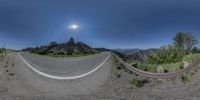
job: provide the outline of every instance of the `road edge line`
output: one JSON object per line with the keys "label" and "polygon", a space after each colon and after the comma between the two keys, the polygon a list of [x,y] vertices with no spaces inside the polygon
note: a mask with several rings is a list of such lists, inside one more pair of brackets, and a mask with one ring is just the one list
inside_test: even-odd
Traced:
{"label": "road edge line", "polygon": [[34,71],[40,75],[48,78],[59,80],[69,80],[81,78],[89,75],[94,72],[100,68],[102,67],[100,66],[103,66],[109,58],[110,58],[111,54],[108,55],[105,60],[94,69],[88,72],[81,75],[75,76],[65,77],[61,77],[47,74],[38,70],[32,66],[22,57],[20,53],[18,53],[18,55],[23,62]]}

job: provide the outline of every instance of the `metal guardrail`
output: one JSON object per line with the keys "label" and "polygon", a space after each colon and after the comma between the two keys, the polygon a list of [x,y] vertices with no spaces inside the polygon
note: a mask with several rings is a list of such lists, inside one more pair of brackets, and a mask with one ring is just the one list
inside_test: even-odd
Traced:
{"label": "metal guardrail", "polygon": [[119,57],[115,54],[113,53],[112,53],[117,60],[127,68],[136,74],[137,74],[144,77],[155,78],[167,78],[176,77],[183,74],[184,73],[194,68],[200,64],[200,58],[195,61],[191,64],[189,64],[186,68],[178,70],[178,71],[171,72],[165,73],[156,73],[144,71],[132,66],[124,61]]}

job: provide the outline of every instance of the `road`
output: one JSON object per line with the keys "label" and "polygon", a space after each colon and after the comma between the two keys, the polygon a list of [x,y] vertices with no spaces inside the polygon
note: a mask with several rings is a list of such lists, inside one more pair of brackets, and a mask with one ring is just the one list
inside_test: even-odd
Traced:
{"label": "road", "polygon": [[190,64],[183,69],[181,69],[177,71],[165,73],[155,73],[144,71],[132,66],[124,61],[119,57],[117,55],[113,54],[117,60],[121,63],[127,68],[133,72],[139,75],[144,77],[155,78],[166,78],[175,77],[179,76],[192,69],[196,67],[200,64],[200,58],[195,61],[191,64]]}
{"label": "road", "polygon": [[56,58],[44,56],[27,53],[23,52],[18,54],[19,56],[26,65],[39,74],[40,74],[46,77],[57,79],[74,79],[83,77],[88,75],[97,70],[109,59],[110,55],[108,52],[105,52],[98,54],[90,56],[83,57],[69,58]]}
{"label": "road", "polygon": [[[111,55],[109,52],[105,52],[89,56],[80,57],[74,58],[56,58],[43,56],[27,53],[21,52],[23,53],[12,53],[8,55],[8,63],[6,63],[6,68],[5,65],[1,65],[0,76],[0,100],[31,100],[39,98],[39,100],[61,100],[57,98],[69,98],[68,100],[74,100],[70,98],[71,96],[76,97],[75,95],[79,95],[80,98],[83,95],[89,95],[96,92],[101,89],[102,86],[108,81],[111,76],[112,62]],[[32,66],[36,70],[31,69]],[[38,73],[38,71],[41,72],[42,73]]]}

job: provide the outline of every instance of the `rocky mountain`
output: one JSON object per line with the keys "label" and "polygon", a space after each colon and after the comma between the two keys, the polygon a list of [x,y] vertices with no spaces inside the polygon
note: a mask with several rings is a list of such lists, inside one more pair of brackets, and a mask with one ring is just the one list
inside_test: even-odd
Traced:
{"label": "rocky mountain", "polygon": [[149,53],[150,54],[154,54],[158,52],[158,49],[146,49],[148,50],[143,50],[132,54],[128,55],[127,60],[137,61],[140,62],[144,63],[147,62],[148,58]]}
{"label": "rocky mountain", "polygon": [[79,54],[92,54],[97,52],[98,51],[88,45],[82,42],[77,41],[77,42],[75,41],[73,37],[71,37],[67,43],[60,43],[52,42],[48,45],[32,48],[31,47],[21,50],[24,51],[28,51],[34,53],[36,53],[44,55],[48,54],[59,55],[68,54],[66,55]]}
{"label": "rocky mountain", "polygon": [[127,55],[133,54],[143,50],[144,49],[113,49],[116,51],[123,53]]}

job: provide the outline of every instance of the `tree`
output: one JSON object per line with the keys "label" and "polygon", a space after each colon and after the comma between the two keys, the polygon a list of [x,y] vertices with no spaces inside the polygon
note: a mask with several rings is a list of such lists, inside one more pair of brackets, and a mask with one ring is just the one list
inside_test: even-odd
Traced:
{"label": "tree", "polygon": [[0,53],[3,53],[4,50],[1,48],[0,49]]}
{"label": "tree", "polygon": [[185,43],[184,41],[185,44],[187,53],[191,53],[192,50],[195,46],[196,45],[198,44],[198,41],[195,36],[191,33],[185,33]]}
{"label": "tree", "polygon": [[185,37],[185,33],[181,32],[178,32],[174,38],[173,37],[174,43],[174,45],[178,48],[182,50],[186,47],[184,45]]}
{"label": "tree", "polygon": [[165,46],[161,47],[157,53],[152,55],[149,55],[148,60],[149,63],[154,64],[158,64],[169,63],[173,63],[178,62],[182,60],[183,55],[180,51],[179,53],[179,48],[175,47],[177,46],[171,45],[167,45],[169,46]]}
{"label": "tree", "polygon": [[192,53],[199,53],[199,49],[196,47],[195,46],[192,50]]}

